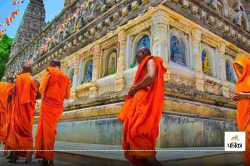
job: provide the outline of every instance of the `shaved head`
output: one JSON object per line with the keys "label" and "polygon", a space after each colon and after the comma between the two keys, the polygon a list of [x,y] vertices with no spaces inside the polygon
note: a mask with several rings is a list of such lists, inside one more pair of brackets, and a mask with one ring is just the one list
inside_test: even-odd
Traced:
{"label": "shaved head", "polygon": [[150,56],[151,54],[150,50],[146,47],[143,47],[139,49],[136,54],[136,59],[139,64],[140,64],[140,63],[146,56]]}
{"label": "shaved head", "polygon": [[14,82],[14,78],[12,77],[7,77],[6,80],[8,83],[13,83]]}
{"label": "shaved head", "polygon": [[31,67],[32,66],[27,65],[23,65],[22,68],[21,74],[26,73],[31,73],[32,72]]}
{"label": "shaved head", "polygon": [[51,61],[50,64],[51,67],[59,67],[60,69],[61,65],[61,62],[59,60],[55,59]]}

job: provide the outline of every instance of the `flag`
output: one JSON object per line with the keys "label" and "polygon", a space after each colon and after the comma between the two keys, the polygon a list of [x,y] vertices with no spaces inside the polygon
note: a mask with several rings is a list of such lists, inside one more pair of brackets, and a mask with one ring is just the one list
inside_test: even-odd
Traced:
{"label": "flag", "polygon": [[11,17],[13,17],[19,14],[19,10],[18,10],[11,12]]}
{"label": "flag", "polygon": [[13,5],[17,5],[25,2],[23,1],[13,1]]}
{"label": "flag", "polygon": [[65,24],[61,24],[63,25],[60,25],[60,29],[63,30],[65,28]]}
{"label": "flag", "polygon": [[4,34],[6,31],[6,29],[2,30],[0,30],[0,36]]}
{"label": "flag", "polygon": [[6,19],[5,17],[6,24],[7,24],[11,23],[14,19],[14,17],[7,17]]}
{"label": "flag", "polygon": [[4,24],[0,23],[0,26],[9,26],[9,24]]}

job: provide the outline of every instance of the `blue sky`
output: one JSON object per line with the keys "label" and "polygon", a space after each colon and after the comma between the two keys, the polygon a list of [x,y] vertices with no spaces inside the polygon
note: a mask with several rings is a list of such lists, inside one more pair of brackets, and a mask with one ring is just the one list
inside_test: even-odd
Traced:
{"label": "blue sky", "polygon": [[[19,9],[20,11],[19,15],[15,17],[14,21],[7,27],[0,27],[0,30],[5,29],[7,30],[6,33],[9,37],[14,38],[16,34],[16,32],[22,19],[23,14],[29,2],[29,0],[24,0],[24,3],[19,5],[12,5],[12,0],[0,0],[1,1],[0,6],[0,23],[5,23],[5,18],[10,16],[11,15],[11,11],[15,11],[15,10]],[[46,22],[49,21],[53,20],[57,14],[58,15],[63,9],[64,5],[64,0],[43,0],[44,2],[46,13]]]}

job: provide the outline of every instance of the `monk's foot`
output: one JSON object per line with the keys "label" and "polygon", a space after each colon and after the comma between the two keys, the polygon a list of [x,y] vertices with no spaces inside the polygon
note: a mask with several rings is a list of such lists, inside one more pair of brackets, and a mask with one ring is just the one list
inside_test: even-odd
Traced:
{"label": "monk's foot", "polygon": [[13,157],[14,156],[10,154],[10,155],[5,158],[7,159],[12,159]]}
{"label": "monk's foot", "polygon": [[38,163],[43,166],[48,166],[48,160],[47,162],[44,158],[43,160],[38,160]]}
{"label": "monk's foot", "polygon": [[10,152],[6,151],[4,152],[4,156],[7,156],[9,153]]}
{"label": "monk's foot", "polygon": [[147,166],[162,166],[162,164],[154,157],[156,156],[149,156],[147,157],[148,163],[147,161]]}
{"label": "monk's foot", "polygon": [[28,163],[32,161],[32,152],[28,151],[30,152],[27,152],[27,154],[26,158],[25,163]]}
{"label": "monk's foot", "polygon": [[16,160],[14,159],[12,159],[7,162],[9,163],[16,163]]}
{"label": "monk's foot", "polygon": [[48,166],[54,166],[54,165],[53,161],[49,161],[49,162]]}

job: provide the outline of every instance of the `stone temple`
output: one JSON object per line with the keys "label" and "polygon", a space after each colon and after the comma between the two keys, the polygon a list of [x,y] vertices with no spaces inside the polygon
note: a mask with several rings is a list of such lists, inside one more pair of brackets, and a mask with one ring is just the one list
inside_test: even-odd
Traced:
{"label": "stone temple", "polygon": [[[51,59],[60,59],[62,63],[62,70],[69,76],[73,83],[71,100],[65,102],[65,109],[58,127],[57,141],[80,143],[115,145],[121,145],[122,139],[122,124],[116,118],[122,106],[128,90],[132,83],[138,66],[135,62],[135,54],[138,48],[145,46],[151,49],[152,54],[162,57],[168,70],[165,76],[165,101],[157,146],[161,148],[194,147],[205,147],[224,146],[224,131],[237,131],[236,120],[236,104],[229,99],[234,93],[235,84],[237,79],[232,67],[232,62],[239,56],[245,56],[250,58],[250,5],[244,1],[236,0],[170,0],[166,1],[158,0],[95,0],[85,9],[81,10],[77,16],[73,16],[81,7],[85,0],[66,0],[64,9],[57,17],[48,24],[44,25],[44,6],[42,0],[31,0],[17,34],[12,49],[11,57],[7,65],[6,75],[11,75],[19,70],[23,61],[27,61],[30,57],[34,57],[33,70],[33,75],[36,79],[41,80],[44,72]],[[63,23],[70,17],[74,17],[64,29],[57,33]],[[46,43],[45,38],[55,37]],[[37,117],[39,110],[39,101],[37,107]],[[45,43],[47,48],[41,50]]]}

